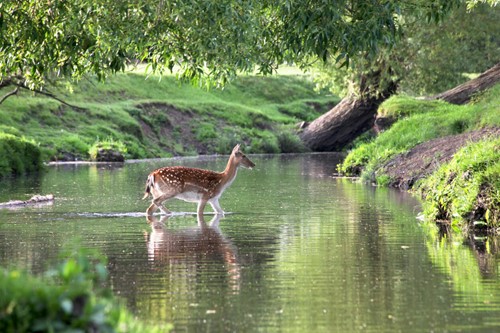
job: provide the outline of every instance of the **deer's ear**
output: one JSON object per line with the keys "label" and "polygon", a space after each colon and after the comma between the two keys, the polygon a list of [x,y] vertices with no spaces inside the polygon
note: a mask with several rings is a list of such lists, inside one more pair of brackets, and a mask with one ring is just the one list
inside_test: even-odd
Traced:
{"label": "deer's ear", "polygon": [[233,153],[238,152],[240,149],[240,144],[237,144],[233,149]]}

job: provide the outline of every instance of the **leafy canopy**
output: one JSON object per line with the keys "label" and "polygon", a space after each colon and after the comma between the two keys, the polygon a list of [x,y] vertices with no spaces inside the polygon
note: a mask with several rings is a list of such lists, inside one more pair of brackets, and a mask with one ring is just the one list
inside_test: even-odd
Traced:
{"label": "leafy canopy", "polygon": [[[239,71],[251,71],[256,67],[261,73],[271,73],[281,62],[290,61],[306,66],[317,59],[327,60],[328,56],[345,63],[362,52],[371,55],[376,54],[380,46],[393,46],[401,30],[400,19],[406,15],[422,15],[429,20],[438,20],[461,0],[415,0],[410,2],[391,0],[338,0],[333,2],[317,0],[132,0],[125,1],[103,0],[78,0],[68,1],[46,0],[3,0],[0,4],[0,86],[12,83],[21,84],[32,89],[42,87],[49,77],[81,78],[84,74],[94,74],[103,79],[107,74],[123,70],[130,61],[146,61],[154,71],[177,70],[180,77],[195,80],[208,78],[212,84],[223,84]],[[480,0],[468,1],[474,4]]]}

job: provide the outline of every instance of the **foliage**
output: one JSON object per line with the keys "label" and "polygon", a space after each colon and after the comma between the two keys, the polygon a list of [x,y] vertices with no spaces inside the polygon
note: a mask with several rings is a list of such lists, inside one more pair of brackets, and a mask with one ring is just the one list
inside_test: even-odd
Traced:
{"label": "foliage", "polygon": [[482,221],[486,222],[488,228],[495,229],[500,227],[500,137],[469,144],[454,155],[453,159],[420,184],[418,190],[424,199],[424,211],[427,218],[431,220],[443,220],[452,221],[452,225],[456,227],[463,225],[463,220],[471,220],[475,223]]}
{"label": "foliage", "polygon": [[281,153],[299,153],[307,151],[307,147],[304,144],[300,139],[297,134],[293,133],[285,128],[280,130],[277,135],[278,146]]}
{"label": "foliage", "polygon": [[6,332],[161,332],[169,331],[168,327],[161,328],[143,324],[135,320],[122,303],[113,297],[109,291],[101,286],[107,277],[107,272],[104,259],[92,252],[82,250],[78,252],[70,253],[62,263],[46,272],[44,276],[34,277],[16,269],[0,269],[0,331]]}
{"label": "foliage", "polygon": [[395,0],[385,1],[343,0],[333,3],[316,0],[302,1],[251,0],[247,1],[215,0],[158,1],[148,0],[133,0],[122,2],[107,0],[84,0],[67,2],[29,0],[25,1],[5,0],[0,5],[0,74],[5,85],[9,80],[32,89],[43,86],[47,79],[54,76],[79,79],[86,74],[95,74],[100,80],[108,74],[123,70],[130,58],[147,62],[151,70],[159,72],[176,70],[180,77],[204,84],[203,78],[211,79],[208,84],[223,85],[240,71],[253,71],[255,64],[261,73],[272,73],[283,61],[295,62],[307,67],[316,57],[324,61],[330,57],[346,63],[361,52],[368,55],[376,55],[380,47],[393,45],[401,30],[401,18],[407,15],[416,15],[432,20],[439,20],[460,1],[452,0],[415,1],[410,4]]}
{"label": "foliage", "polygon": [[400,83],[401,90],[413,95],[428,95],[438,93],[452,88],[470,79],[467,74],[480,73],[491,67],[500,61],[499,53],[500,45],[500,7],[492,7],[482,4],[477,4],[472,11],[467,11],[465,4],[450,12],[449,17],[435,24],[423,25],[419,22],[409,23],[409,28],[399,48],[398,56],[402,59],[403,70],[401,71],[403,78]]}
{"label": "foliage", "polygon": [[463,74],[482,72],[499,62],[498,51],[500,44],[500,27],[497,23],[500,18],[500,8],[477,4],[472,11],[467,11],[466,4],[456,7],[451,5],[448,17],[426,24],[422,24],[422,15],[404,15],[400,21],[402,33],[394,45],[388,48],[380,47],[376,57],[359,56],[355,58],[349,68],[339,66],[334,58],[325,63],[318,63],[315,67],[315,79],[319,88],[330,88],[333,93],[343,96],[352,94],[356,95],[381,94],[393,83],[397,83],[401,91],[413,95],[432,94],[449,89],[469,79]]}
{"label": "foliage", "polygon": [[38,171],[42,169],[43,165],[40,148],[34,142],[23,137],[15,136],[11,134],[7,134],[0,132],[0,177],[4,177],[10,175],[20,175],[26,173]]}

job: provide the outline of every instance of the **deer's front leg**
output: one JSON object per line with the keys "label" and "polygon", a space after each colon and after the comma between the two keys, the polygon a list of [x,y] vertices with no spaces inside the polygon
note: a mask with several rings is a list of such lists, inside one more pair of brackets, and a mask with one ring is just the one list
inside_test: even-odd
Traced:
{"label": "deer's front leg", "polygon": [[212,208],[216,214],[220,215],[224,215],[224,212],[220,206],[218,199],[213,199],[213,200],[209,202]]}

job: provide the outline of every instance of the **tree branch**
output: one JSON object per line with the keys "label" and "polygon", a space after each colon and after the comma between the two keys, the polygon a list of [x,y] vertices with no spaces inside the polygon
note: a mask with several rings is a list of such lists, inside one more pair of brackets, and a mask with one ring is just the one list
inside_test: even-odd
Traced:
{"label": "tree branch", "polygon": [[[54,94],[50,92],[36,89],[31,89],[23,84],[21,83],[12,81],[11,84],[17,86],[16,91],[18,88],[22,88],[51,98],[56,100],[61,103],[78,111],[86,111],[86,108],[83,108],[69,103],[61,99]],[[0,103],[1,105],[1,100]]]}
{"label": "tree branch", "polygon": [[19,91],[19,87],[16,87],[14,90],[4,95],[0,101],[0,105],[1,104],[9,97],[13,95],[17,95],[18,91]]}

